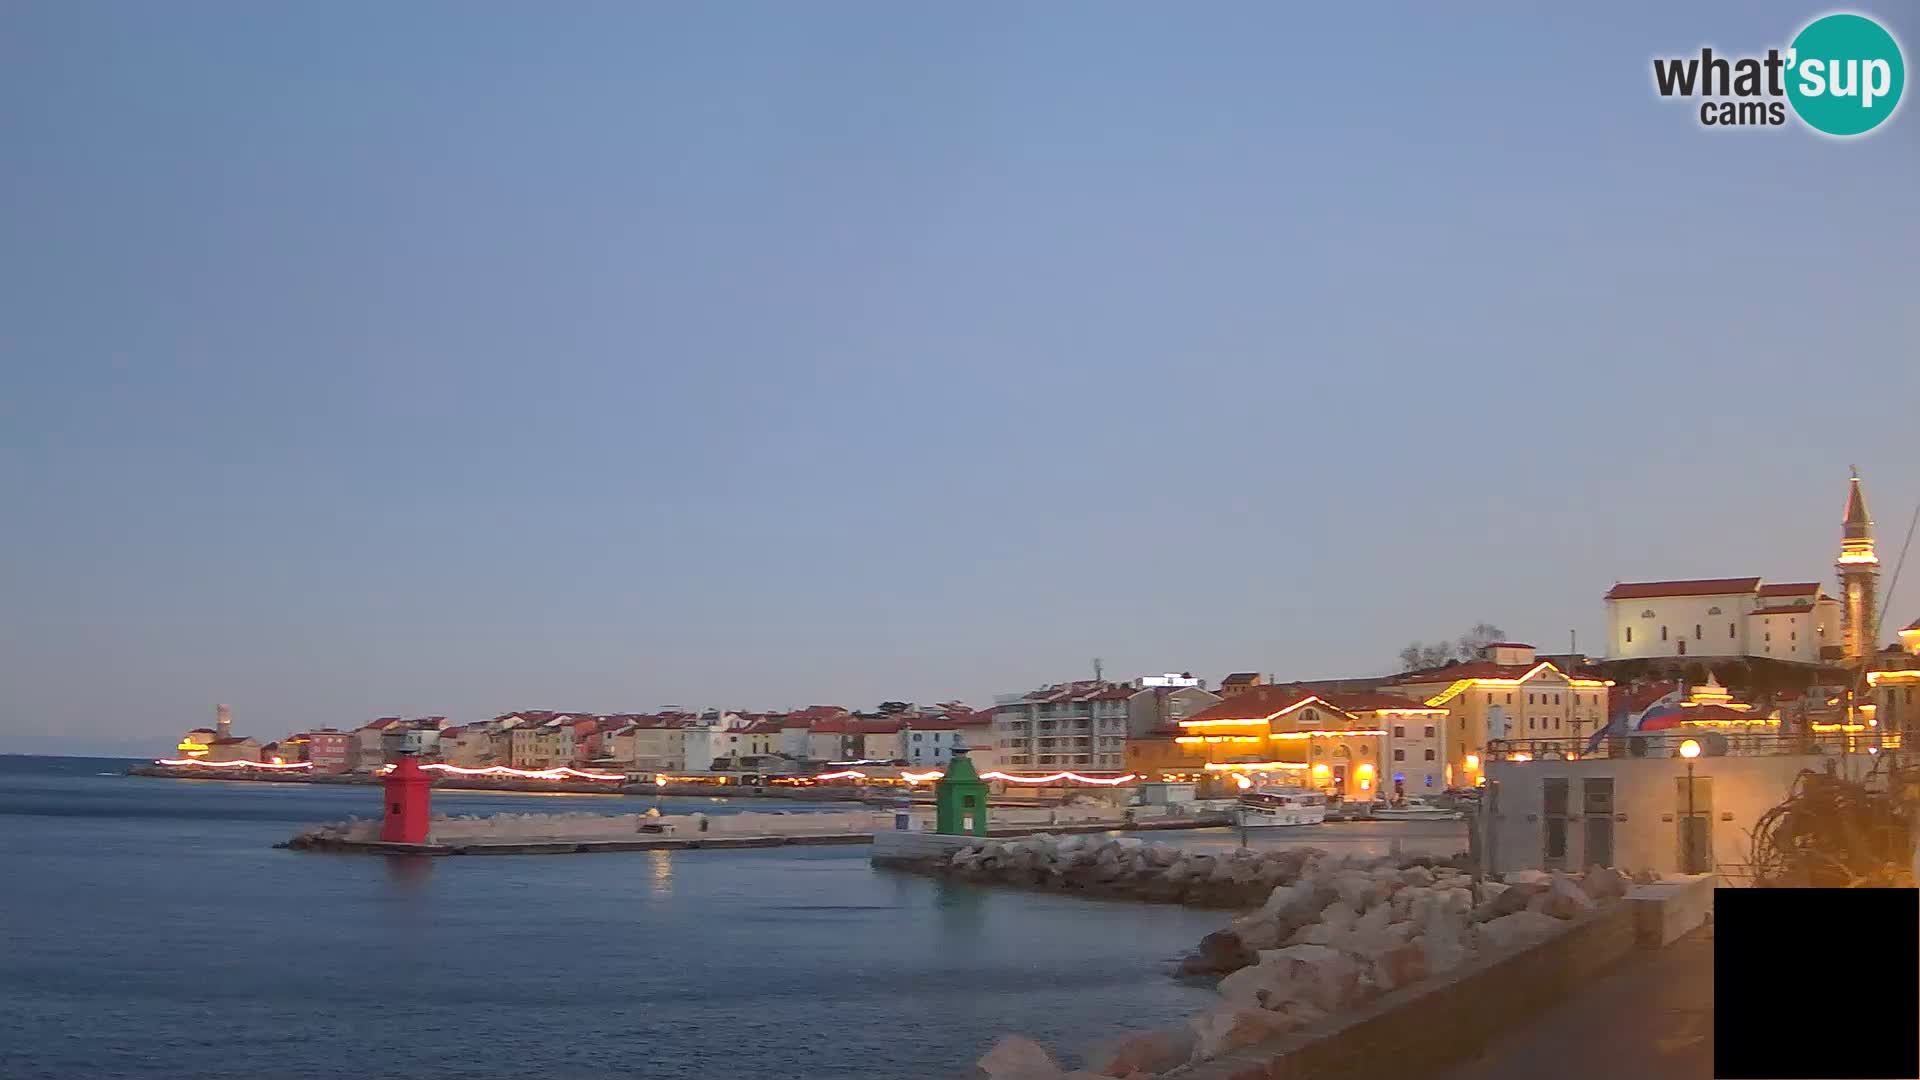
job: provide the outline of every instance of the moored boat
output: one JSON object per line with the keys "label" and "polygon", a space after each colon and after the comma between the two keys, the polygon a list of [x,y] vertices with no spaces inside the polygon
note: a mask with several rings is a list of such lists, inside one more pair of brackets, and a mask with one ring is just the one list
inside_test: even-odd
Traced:
{"label": "moored boat", "polygon": [[1326,799],[1319,793],[1296,789],[1265,787],[1244,792],[1240,795],[1236,811],[1236,823],[1243,828],[1316,825],[1326,820]]}
{"label": "moored boat", "polygon": [[1460,820],[1465,817],[1461,811],[1433,804],[1418,796],[1409,796],[1397,802],[1375,802],[1372,807],[1372,818],[1379,820]]}

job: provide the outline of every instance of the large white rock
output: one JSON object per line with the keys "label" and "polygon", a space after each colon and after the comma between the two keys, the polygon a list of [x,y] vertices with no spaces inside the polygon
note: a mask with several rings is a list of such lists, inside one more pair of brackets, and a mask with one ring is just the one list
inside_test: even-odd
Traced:
{"label": "large white rock", "polygon": [[1393,920],[1394,911],[1392,906],[1383,904],[1371,907],[1354,921],[1353,930],[1359,934],[1376,934],[1384,931]]}
{"label": "large white rock", "polygon": [[1521,884],[1545,884],[1550,882],[1552,876],[1544,871],[1533,869],[1526,869],[1507,872],[1503,877],[1503,882],[1508,885]]}
{"label": "large white rock", "polygon": [[1259,913],[1237,919],[1231,924],[1231,928],[1246,947],[1256,950],[1275,948],[1281,944],[1282,928],[1277,919]]}
{"label": "large white rock", "polygon": [[1595,907],[1593,900],[1583,891],[1582,885],[1561,874],[1556,874],[1543,898],[1541,913],[1560,919],[1573,919]]}
{"label": "large white rock", "polygon": [[1538,912],[1522,911],[1478,924],[1474,929],[1476,947],[1482,950],[1506,948],[1542,940],[1557,933],[1564,925],[1560,920]]}
{"label": "large white rock", "polygon": [[1410,886],[1431,886],[1435,881],[1435,875],[1431,870],[1423,866],[1416,865],[1399,871],[1399,880],[1404,884]]}
{"label": "large white rock", "polygon": [[1062,1071],[1045,1049],[1031,1039],[1017,1035],[1007,1035],[998,1040],[976,1063],[979,1069],[993,1080],[1053,1080],[1062,1076]]}
{"label": "large white rock", "polygon": [[1257,1008],[1228,1005],[1201,1014],[1191,1021],[1196,1038],[1193,1056],[1195,1060],[1209,1060],[1243,1047],[1285,1033],[1296,1023],[1288,1014]]}
{"label": "large white rock", "polygon": [[1141,1074],[1152,1075],[1168,1071],[1187,1063],[1193,1051],[1196,1039],[1189,1030],[1156,1030],[1128,1034],[1090,1056],[1094,1073],[1101,1076],[1122,1078]]}
{"label": "large white rock", "polygon": [[1299,988],[1293,992],[1295,997],[1326,1011],[1335,1011],[1355,998],[1360,967],[1353,958],[1333,948],[1311,944],[1299,944],[1261,954],[1261,966],[1271,966],[1284,970],[1288,982]]}
{"label": "large white rock", "polygon": [[1320,920],[1338,931],[1350,931],[1358,920],[1358,911],[1343,899],[1329,904],[1322,910]]}
{"label": "large white rock", "polygon": [[1583,892],[1595,901],[1614,899],[1625,896],[1633,885],[1631,879],[1615,868],[1594,866],[1587,871],[1580,884]]}
{"label": "large white rock", "polygon": [[1267,963],[1263,962],[1239,969],[1222,978],[1216,989],[1222,998],[1234,1004],[1252,1007],[1261,1005],[1263,993],[1270,1000],[1285,1000],[1293,996],[1296,989],[1289,966],[1283,962]]}

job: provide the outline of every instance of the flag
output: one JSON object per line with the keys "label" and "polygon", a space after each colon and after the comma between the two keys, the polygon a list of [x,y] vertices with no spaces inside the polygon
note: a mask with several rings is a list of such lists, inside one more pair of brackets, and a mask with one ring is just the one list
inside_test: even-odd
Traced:
{"label": "flag", "polygon": [[1606,738],[1627,735],[1637,730],[1649,719],[1679,712],[1684,695],[1683,687],[1676,685],[1673,689],[1638,708],[1634,708],[1626,695],[1622,694],[1620,704],[1613,710],[1608,723],[1590,737],[1586,749],[1588,753],[1596,752]]}

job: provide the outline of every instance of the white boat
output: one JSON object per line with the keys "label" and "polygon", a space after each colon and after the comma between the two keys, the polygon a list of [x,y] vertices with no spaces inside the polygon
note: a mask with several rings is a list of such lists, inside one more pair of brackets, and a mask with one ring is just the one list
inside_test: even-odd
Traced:
{"label": "white boat", "polygon": [[1269,787],[1246,791],[1239,796],[1236,817],[1238,827],[1245,828],[1315,825],[1322,823],[1326,816],[1326,800],[1321,794],[1298,789],[1274,788]]}
{"label": "white boat", "polygon": [[1396,803],[1383,801],[1373,803],[1371,810],[1372,817],[1378,820],[1461,820],[1465,815],[1460,811],[1435,805],[1418,796],[1409,796]]}

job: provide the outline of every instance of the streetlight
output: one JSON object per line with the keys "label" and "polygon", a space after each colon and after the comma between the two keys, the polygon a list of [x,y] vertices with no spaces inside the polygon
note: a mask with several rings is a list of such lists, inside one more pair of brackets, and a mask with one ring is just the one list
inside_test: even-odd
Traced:
{"label": "streetlight", "polygon": [[655,808],[657,812],[661,807],[664,788],[668,782],[666,777],[662,774],[656,774],[655,780],[656,790],[656,797]]}
{"label": "streetlight", "polygon": [[1683,848],[1687,856],[1687,865],[1683,870],[1688,873],[1701,872],[1696,868],[1698,863],[1697,840],[1694,829],[1696,812],[1695,801],[1694,761],[1702,751],[1700,745],[1695,739],[1686,739],[1680,744],[1679,751],[1686,764],[1687,794],[1687,819],[1684,827],[1685,843]]}

